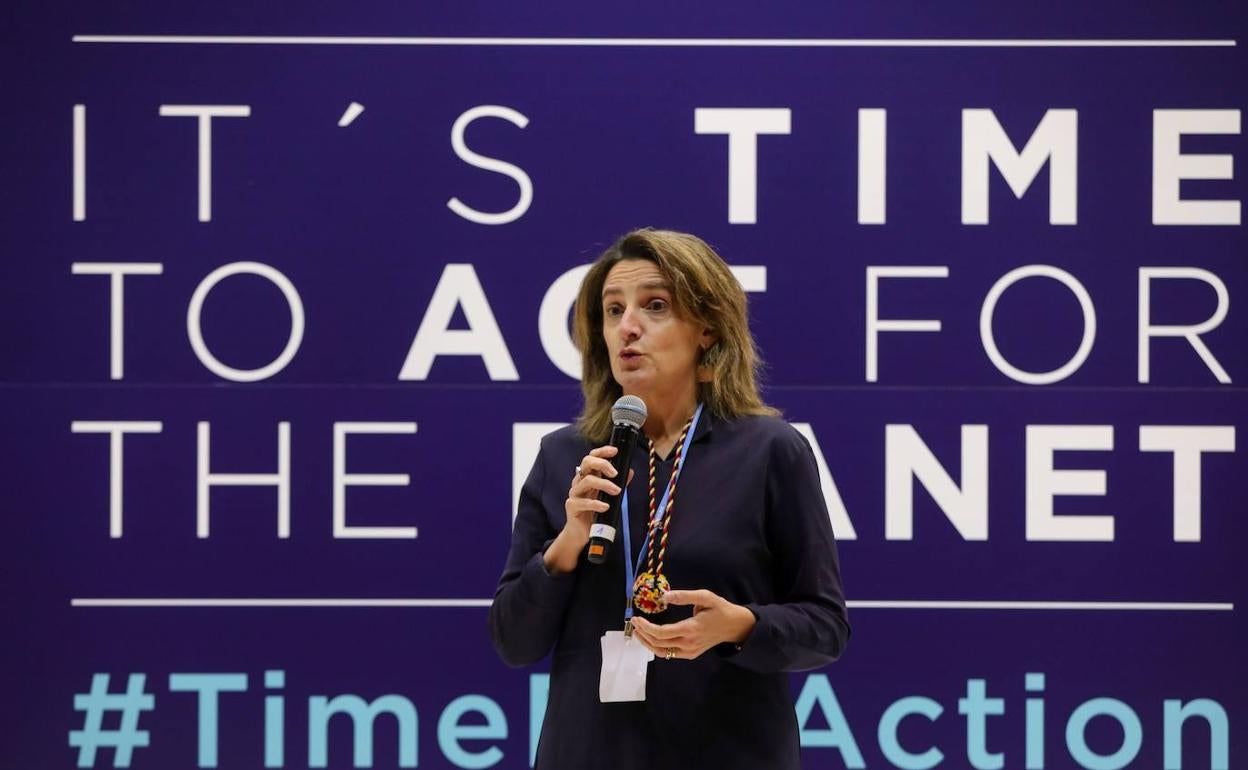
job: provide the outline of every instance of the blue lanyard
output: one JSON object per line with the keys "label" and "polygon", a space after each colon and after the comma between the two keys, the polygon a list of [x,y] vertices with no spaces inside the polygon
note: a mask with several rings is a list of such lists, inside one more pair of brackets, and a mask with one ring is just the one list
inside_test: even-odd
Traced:
{"label": "blue lanyard", "polygon": [[[638,552],[636,562],[634,561],[631,541],[628,491],[626,486],[622,494],[621,505],[625,560],[625,586],[626,602],[625,619],[626,625],[634,614],[632,597],[636,566],[640,566],[641,555],[646,552],[652,529],[648,527],[646,535]],[[681,464],[673,469],[673,476],[669,480],[655,514],[655,525],[661,523],[666,513],[670,495],[675,486],[674,482],[685,462],[704,406],[699,402],[695,411],[688,431],[680,451]]]}

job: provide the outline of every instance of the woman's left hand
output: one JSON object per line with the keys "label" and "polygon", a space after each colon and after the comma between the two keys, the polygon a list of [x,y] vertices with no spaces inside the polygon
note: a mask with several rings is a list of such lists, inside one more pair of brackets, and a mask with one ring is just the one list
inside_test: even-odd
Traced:
{"label": "woman's left hand", "polygon": [[634,615],[632,622],[635,636],[660,659],[695,659],[714,646],[726,642],[740,644],[748,637],[756,622],[755,616],[748,608],[734,604],[708,590],[671,590],[666,593],[666,601],[672,605],[688,605],[693,606],[694,616],[676,623],[660,625]]}

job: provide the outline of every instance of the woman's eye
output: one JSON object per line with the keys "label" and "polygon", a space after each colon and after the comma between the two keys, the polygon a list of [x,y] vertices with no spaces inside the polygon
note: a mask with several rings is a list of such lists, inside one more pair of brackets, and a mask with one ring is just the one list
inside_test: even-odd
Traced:
{"label": "woman's eye", "polygon": [[622,312],[622,308],[618,305],[610,305],[605,308],[605,314],[610,317],[619,316]]}
{"label": "woman's eye", "polygon": [[664,311],[667,307],[667,301],[660,299],[653,299],[647,304],[647,308],[653,311]]}

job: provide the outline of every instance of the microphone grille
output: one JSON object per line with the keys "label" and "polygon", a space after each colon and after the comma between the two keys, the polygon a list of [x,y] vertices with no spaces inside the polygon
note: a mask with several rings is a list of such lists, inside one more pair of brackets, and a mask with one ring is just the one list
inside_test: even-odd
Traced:
{"label": "microphone grille", "polygon": [[646,405],[643,400],[636,396],[624,395],[617,400],[612,408],[612,423],[625,423],[638,430],[644,425],[648,414]]}

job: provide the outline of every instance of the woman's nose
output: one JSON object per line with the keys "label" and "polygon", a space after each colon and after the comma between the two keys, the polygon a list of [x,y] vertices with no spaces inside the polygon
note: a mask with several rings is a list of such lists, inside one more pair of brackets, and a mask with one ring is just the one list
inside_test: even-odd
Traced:
{"label": "woman's nose", "polygon": [[625,341],[630,341],[634,340],[640,336],[641,329],[638,315],[633,308],[626,308],[620,320],[619,326],[619,330]]}

